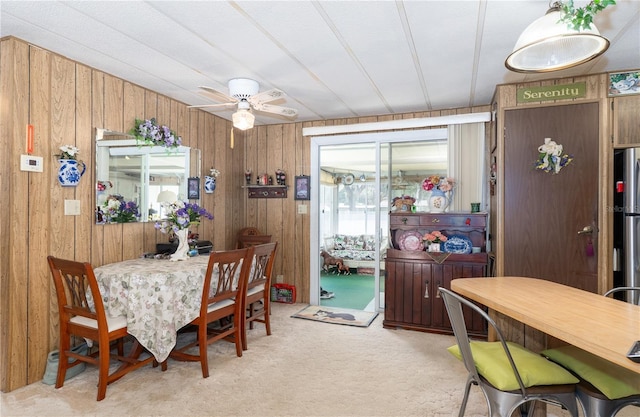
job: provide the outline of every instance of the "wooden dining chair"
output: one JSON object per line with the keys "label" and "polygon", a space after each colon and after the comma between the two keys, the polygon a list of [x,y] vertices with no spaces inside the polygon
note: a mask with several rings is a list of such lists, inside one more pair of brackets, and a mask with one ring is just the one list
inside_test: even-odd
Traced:
{"label": "wooden dining chair", "polygon": [[254,260],[250,274],[247,287],[247,292],[245,300],[245,308],[246,316],[243,325],[243,349],[247,350],[247,323],[252,330],[254,322],[264,323],[266,328],[266,334],[271,336],[270,317],[270,293],[272,272],[277,248],[277,242],[273,242],[254,246]]}
{"label": "wooden dining chair", "polygon": [[238,236],[236,246],[237,249],[243,248],[270,243],[272,239],[272,235],[241,235],[243,236]]}
{"label": "wooden dining chair", "polygon": [[[439,291],[442,297],[452,325],[457,344],[447,349],[455,356],[462,360],[468,372],[468,376],[459,416],[463,417],[472,384],[479,386],[483,393],[489,409],[489,417],[504,417],[511,416],[515,410],[531,405],[526,415],[533,415],[536,402],[541,401],[566,408],[573,417],[579,416],[575,394],[575,389],[578,379],[562,367],[515,343],[506,341],[501,331],[493,319],[483,310],[470,301],[450,290],[440,287]],[[470,341],[466,328],[464,312],[469,314],[473,311],[481,316],[496,333],[497,342],[477,341]]]}
{"label": "wooden dining chair", "polygon": [[[209,374],[207,351],[208,345],[220,340],[225,340],[235,343],[237,356],[242,357],[242,329],[244,318],[244,302],[254,248],[249,248],[212,252],[210,256],[204,282],[199,316],[187,325],[196,327],[196,340],[172,351],[170,357],[177,360],[192,361],[199,361],[201,365],[203,378],[207,378]],[[226,325],[216,327],[211,325],[229,317],[233,318]],[[186,352],[197,345],[198,355]]]}
{"label": "wooden dining chair", "polygon": [[[126,317],[111,317],[106,314],[96,278],[91,264],[47,256],[47,260],[52,274],[57,298],[60,325],[59,358],[55,388],[63,387],[67,370],[82,363],[91,363],[99,368],[97,401],[105,398],[107,385],[117,380],[126,374],[153,361],[153,356],[138,361],[139,352],[135,352],[130,356],[124,358],[123,338],[128,335]],[[98,343],[97,351],[84,355],[72,350],[71,343],[72,336],[93,340]],[[112,356],[124,363],[109,375],[112,341],[117,345],[118,354]],[[93,301],[93,309],[86,293],[89,292]],[[75,360],[69,364],[69,359]]]}
{"label": "wooden dining chair", "polygon": [[[594,417],[613,417],[622,409],[629,406],[640,407],[640,378],[637,373],[609,362],[597,356],[571,345],[544,350],[542,354],[569,370],[580,378],[576,391],[576,395],[581,405],[585,416]],[[627,301],[637,305],[640,298],[640,287],[616,287],[606,292],[603,296],[608,296],[621,293],[626,294]]]}

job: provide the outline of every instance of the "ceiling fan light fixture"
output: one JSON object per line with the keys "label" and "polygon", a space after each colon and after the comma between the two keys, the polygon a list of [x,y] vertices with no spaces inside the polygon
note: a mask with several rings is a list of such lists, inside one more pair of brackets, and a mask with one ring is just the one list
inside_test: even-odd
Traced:
{"label": "ceiling fan light fixture", "polygon": [[601,35],[593,23],[586,29],[578,30],[568,27],[566,23],[560,22],[562,12],[558,6],[552,6],[544,16],[536,20],[525,29],[518,39],[512,53],[506,58],[505,65],[509,70],[526,73],[540,73],[560,70],[572,67],[590,61],[605,52],[609,46],[609,41]]}
{"label": "ceiling fan light fixture", "polygon": [[255,116],[248,110],[244,109],[240,109],[232,115],[233,126],[241,130],[245,130],[250,129],[254,127]]}

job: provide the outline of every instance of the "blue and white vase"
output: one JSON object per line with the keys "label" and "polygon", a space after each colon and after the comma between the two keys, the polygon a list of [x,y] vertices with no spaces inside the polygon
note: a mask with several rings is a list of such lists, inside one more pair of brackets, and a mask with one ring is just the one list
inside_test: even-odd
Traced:
{"label": "blue and white vase", "polygon": [[216,178],[212,176],[205,176],[205,182],[204,187],[205,193],[213,193],[216,187]]}
{"label": "blue and white vase", "polygon": [[429,198],[429,207],[431,213],[443,213],[447,207],[449,203],[448,199],[446,195],[443,191],[437,189],[431,190],[431,195]]}
{"label": "blue and white vase", "polygon": [[58,180],[62,187],[73,187],[77,186],[79,182],[81,177],[85,173],[86,167],[84,163],[80,161],[68,159],[59,159],[60,165],[58,171]]}

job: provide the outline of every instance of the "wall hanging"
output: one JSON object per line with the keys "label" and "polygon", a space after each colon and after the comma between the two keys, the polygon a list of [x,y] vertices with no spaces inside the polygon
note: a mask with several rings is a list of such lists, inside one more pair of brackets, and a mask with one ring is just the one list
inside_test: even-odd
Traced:
{"label": "wall hanging", "polygon": [[60,164],[58,168],[58,180],[62,187],[73,187],[77,186],[86,169],[86,165],[82,161],[78,160],[79,149],[72,145],[64,145],[59,148],[61,153],[56,155]]}
{"label": "wall hanging", "polygon": [[572,155],[563,154],[563,146],[557,143],[550,138],[544,138],[545,143],[538,147],[539,156],[535,163],[535,167],[536,169],[555,174],[559,173],[561,169],[570,163],[573,159]]}
{"label": "wall hanging", "polygon": [[213,193],[216,188],[216,180],[219,175],[220,175],[220,171],[214,168],[210,168],[210,175],[205,176],[205,183],[204,187],[205,193],[209,193],[207,194]]}

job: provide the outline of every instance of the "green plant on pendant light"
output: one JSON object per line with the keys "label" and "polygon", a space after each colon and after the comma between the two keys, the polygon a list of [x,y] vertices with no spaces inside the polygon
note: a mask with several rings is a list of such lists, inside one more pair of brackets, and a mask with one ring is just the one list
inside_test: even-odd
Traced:
{"label": "green plant on pendant light", "polygon": [[567,23],[569,27],[575,30],[588,29],[593,21],[594,16],[599,12],[607,7],[607,6],[616,4],[615,0],[591,0],[586,6],[577,8],[574,5],[573,0],[559,2],[559,6],[563,12],[563,16],[560,21]]}

